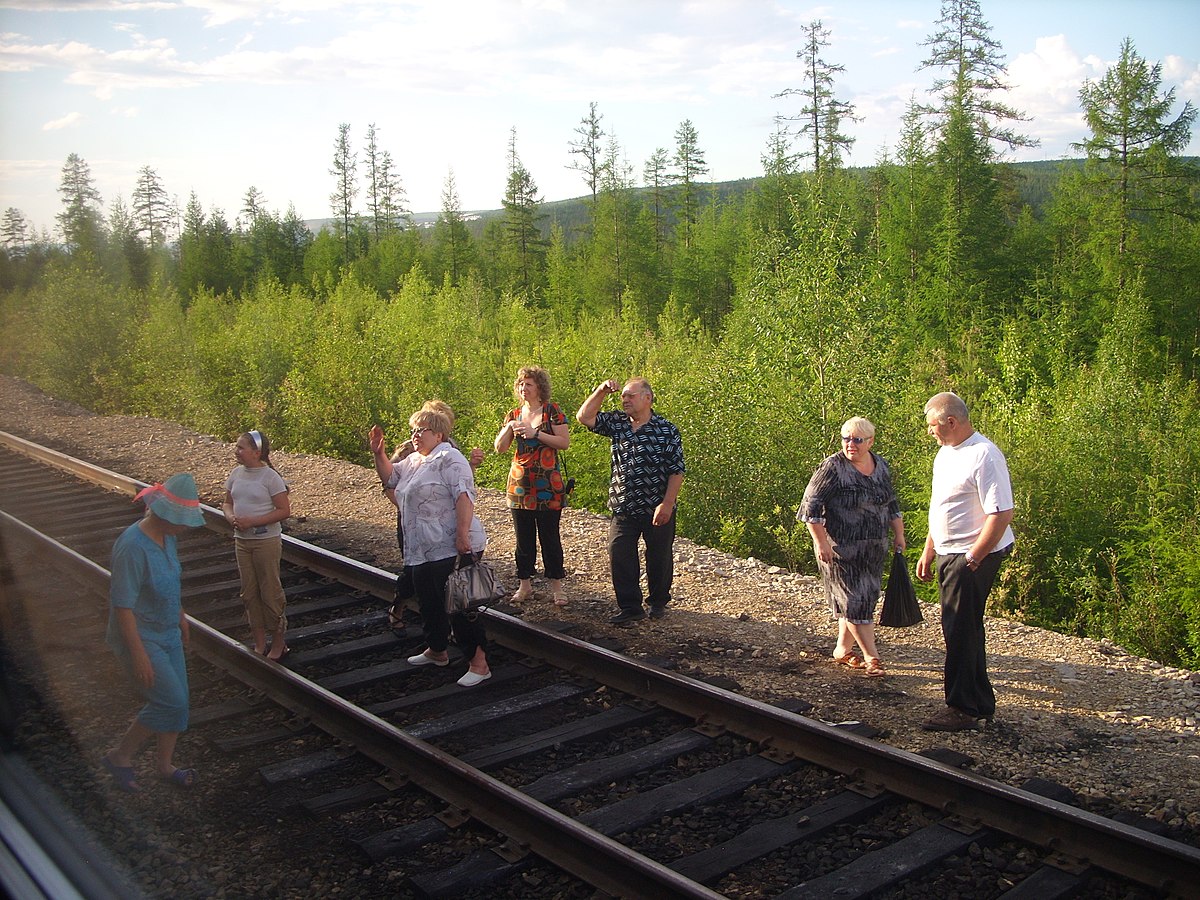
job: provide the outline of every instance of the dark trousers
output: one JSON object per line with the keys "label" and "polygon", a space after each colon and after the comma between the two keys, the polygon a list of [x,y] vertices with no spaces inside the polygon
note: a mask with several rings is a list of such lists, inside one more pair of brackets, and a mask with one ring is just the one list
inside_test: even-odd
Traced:
{"label": "dark trousers", "polygon": [[466,660],[470,660],[480,647],[487,653],[486,637],[482,619],[476,614],[464,614],[448,615],[445,606],[445,595],[447,579],[454,568],[456,556],[424,563],[410,568],[422,618],[422,623],[429,649],[437,653],[447,651],[451,627],[459,648]]}
{"label": "dark trousers", "polygon": [[938,555],[937,561],[942,627],[946,650],[944,672],[944,687],[946,703],[976,717],[991,717],[996,709],[995,695],[987,673],[984,619],[987,598],[1008,548],[988,555],[973,573],[967,565],[965,554]]}
{"label": "dark trousers", "polygon": [[[395,595],[396,604],[415,596],[411,567],[404,565],[398,576]],[[397,509],[397,521],[396,528],[398,547],[403,553],[404,545],[402,523],[400,511]]]}
{"label": "dark trousers", "polygon": [[547,579],[561,579],[565,577],[564,554],[560,531],[562,510],[540,510],[510,509],[516,538],[515,560],[518,579],[530,579],[535,571],[537,544],[541,546],[543,565]]}
{"label": "dark trousers", "polygon": [[645,543],[648,602],[651,607],[664,607],[669,602],[673,576],[673,543],[676,527],[676,517],[673,512],[668,523],[657,527],[652,523],[653,513],[641,515],[614,515],[609,525],[609,553],[613,585],[618,605],[622,610],[639,611],[643,605],[643,596],[640,583],[639,538]]}

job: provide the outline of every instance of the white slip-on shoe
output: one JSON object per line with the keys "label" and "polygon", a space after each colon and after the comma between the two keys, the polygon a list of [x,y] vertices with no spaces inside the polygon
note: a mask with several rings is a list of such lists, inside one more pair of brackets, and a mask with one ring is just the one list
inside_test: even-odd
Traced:
{"label": "white slip-on shoe", "polygon": [[449,660],[436,660],[423,653],[407,658],[407,662],[413,666],[419,666],[432,665],[440,667],[444,667],[449,664]]}
{"label": "white slip-on shoe", "polygon": [[479,674],[469,671],[465,675],[458,679],[457,684],[464,687],[473,687],[491,678],[491,672]]}

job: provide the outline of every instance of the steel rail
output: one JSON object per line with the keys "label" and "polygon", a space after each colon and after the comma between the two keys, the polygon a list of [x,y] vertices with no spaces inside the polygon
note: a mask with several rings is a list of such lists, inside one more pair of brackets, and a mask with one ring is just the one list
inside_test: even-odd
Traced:
{"label": "steel rail", "polygon": [[[688,717],[726,729],[816,765],[872,783],[897,794],[1171,894],[1184,897],[1200,879],[1200,850],[962,770],[804,718],[682,675],[666,671],[493,610],[485,610],[489,634],[505,646],[620,690],[652,701]],[[373,593],[387,598],[394,576],[366,566],[360,582],[374,585]],[[364,567],[362,563],[323,550],[318,555],[330,566]],[[90,481],[87,463],[72,459],[74,473]],[[345,571],[329,573],[346,581]]]}
{"label": "steel rail", "polygon": [[691,718],[720,727],[816,765],[860,779],[897,794],[1026,841],[1177,896],[1191,895],[1200,879],[1200,850],[1020,789],[790,713],[722,689],[490,610],[487,614],[489,636],[508,647],[653,702]]}
{"label": "steel rail", "polygon": [[[716,899],[721,895],[589,828],[401,730],[309,680],[275,664],[200,621],[188,616],[191,648],[210,663],[299,716],[305,717],[326,733],[387,768],[400,773],[466,814],[530,848],[533,852],[612,896]],[[102,590],[111,574],[105,569],[1,510],[0,527],[8,537],[48,553],[74,576]]]}
{"label": "steel rail", "polygon": [[[283,558],[325,576],[335,578],[343,583],[381,599],[390,600],[394,595],[396,576],[386,571],[295,539],[283,534]],[[90,482],[132,497],[148,484],[37,444],[7,432],[0,431],[0,445]],[[221,510],[206,504],[201,504],[207,528],[230,535],[232,531]]]}

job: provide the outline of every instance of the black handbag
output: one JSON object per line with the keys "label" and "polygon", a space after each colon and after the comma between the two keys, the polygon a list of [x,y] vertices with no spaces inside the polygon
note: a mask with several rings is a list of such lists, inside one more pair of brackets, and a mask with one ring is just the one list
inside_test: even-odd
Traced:
{"label": "black handbag", "polygon": [[454,569],[447,579],[445,596],[447,613],[451,615],[462,613],[473,613],[503,598],[507,592],[496,576],[490,564],[483,561],[480,554],[457,555]]}
{"label": "black handbag", "polygon": [[910,627],[920,624],[924,621],[903,553],[896,551],[893,556],[879,619],[879,625],[889,627]]}

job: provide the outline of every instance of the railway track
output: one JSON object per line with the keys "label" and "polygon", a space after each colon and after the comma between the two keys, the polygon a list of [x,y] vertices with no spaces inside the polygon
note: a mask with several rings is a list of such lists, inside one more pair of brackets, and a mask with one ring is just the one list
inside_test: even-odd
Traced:
{"label": "railway track", "polygon": [[[226,680],[193,705],[193,726],[224,752],[254,757],[262,783],[317,822],[372,865],[402,869],[408,889],[420,896],[532,896],[545,871],[568,872],[580,897],[593,889],[624,897],[776,896],[780,897],[939,896],[964,860],[982,858],[997,871],[990,896],[1054,898],[1084,889],[1127,896],[1198,896],[1200,851],[1131,825],[1075,809],[1052,784],[1016,789],[972,774],[967,759],[948,753],[917,756],[874,741],[869,728],[832,726],[803,716],[803,702],[786,709],[769,706],[492,609],[486,614],[495,677],[477,688],[459,689],[447,670],[408,667],[404,658],[423,644],[417,622],[398,635],[386,625],[393,575],[304,542],[284,538],[292,654],[286,667],[267,662],[245,647],[232,545],[219,510],[205,509],[210,529],[181,539],[185,606],[192,617],[192,648]],[[0,433],[0,516],[8,552],[46,560],[62,578],[93,586],[92,624],[102,621],[108,553],[116,537],[138,514],[129,501],[139,483]],[[86,615],[80,609],[11,610],[28,620]]]}

